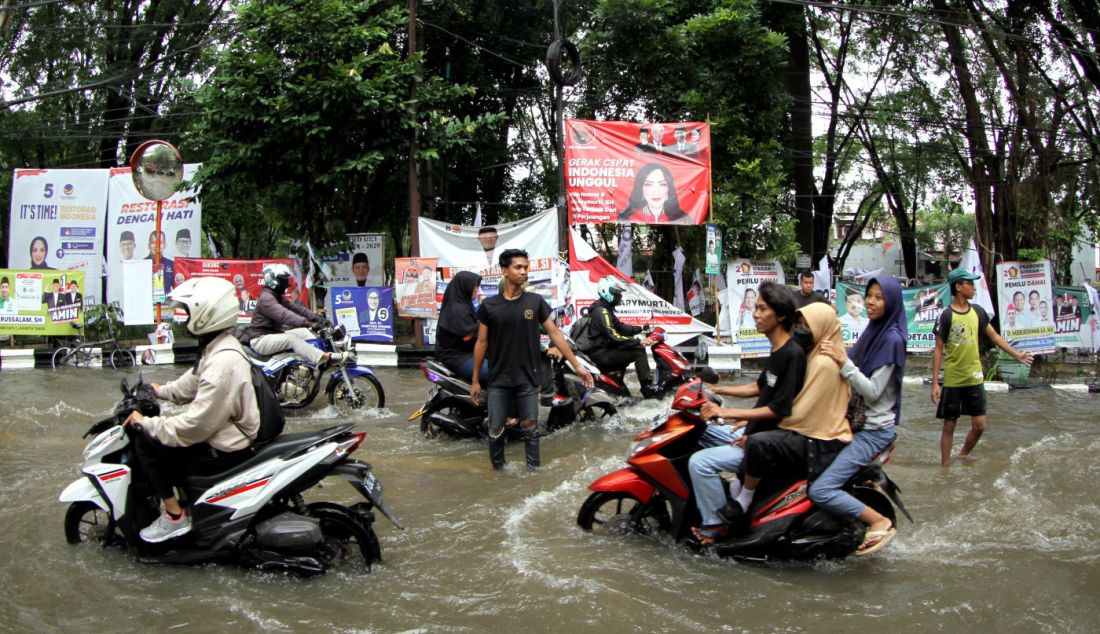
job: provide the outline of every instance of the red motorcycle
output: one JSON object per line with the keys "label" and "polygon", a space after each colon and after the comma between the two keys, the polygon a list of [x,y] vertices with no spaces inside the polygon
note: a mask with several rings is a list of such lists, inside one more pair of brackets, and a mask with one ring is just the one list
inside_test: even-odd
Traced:
{"label": "red motorcycle", "polygon": [[[669,534],[676,540],[698,546],[690,529],[701,524],[688,471],[688,458],[699,449],[699,440],[708,424],[699,417],[703,403],[720,401],[698,378],[678,387],[669,411],[654,418],[652,429],[636,436],[627,461],[629,466],[600,478],[588,487],[593,491],[582,505],[576,520],[582,529],[612,534]],[[795,478],[787,481],[763,481],[750,508],[747,532],[706,547],[718,555],[743,560],[838,558],[854,553],[863,540],[866,526],[857,520],[840,520],[814,505],[808,497],[808,480]],[[894,448],[888,448],[845,485],[845,490],[896,523],[895,505],[912,521],[900,500],[898,489],[882,468]]]}
{"label": "red motorcycle", "polygon": [[[697,377],[698,372],[678,350],[667,342],[667,335],[663,328],[657,327],[645,333],[652,339],[651,350],[655,364],[656,380],[654,385],[657,398],[662,398],[687,381]],[[626,369],[597,376],[593,373],[596,380],[607,392],[623,398],[633,398],[625,382]]]}

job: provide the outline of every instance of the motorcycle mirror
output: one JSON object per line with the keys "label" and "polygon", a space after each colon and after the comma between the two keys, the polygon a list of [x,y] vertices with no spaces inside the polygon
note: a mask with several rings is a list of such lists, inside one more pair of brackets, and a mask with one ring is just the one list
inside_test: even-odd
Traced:
{"label": "motorcycle mirror", "polygon": [[697,374],[702,381],[706,383],[715,384],[719,381],[720,378],[717,372],[709,366],[704,366],[699,369]]}

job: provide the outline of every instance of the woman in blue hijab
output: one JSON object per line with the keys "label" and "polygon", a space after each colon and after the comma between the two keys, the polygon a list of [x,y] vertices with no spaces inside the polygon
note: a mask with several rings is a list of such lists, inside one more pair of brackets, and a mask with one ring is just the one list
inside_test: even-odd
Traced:
{"label": "woman in blue hijab", "polygon": [[855,345],[850,359],[841,347],[825,342],[821,351],[841,366],[841,375],[864,400],[867,421],[863,429],[855,434],[852,441],[810,487],[809,496],[815,504],[842,519],[858,519],[868,526],[863,542],[857,551],[857,555],[869,555],[882,549],[896,534],[896,529],[890,520],[844,491],[842,487],[850,478],[896,440],[895,428],[900,420],[901,392],[907,337],[907,322],[900,284],[892,277],[884,276],[869,280],[865,295],[865,303],[870,321]]}

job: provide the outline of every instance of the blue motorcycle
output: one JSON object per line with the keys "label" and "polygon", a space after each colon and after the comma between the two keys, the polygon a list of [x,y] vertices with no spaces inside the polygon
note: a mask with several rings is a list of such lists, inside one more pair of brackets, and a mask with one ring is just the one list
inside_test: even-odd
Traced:
{"label": "blue motorcycle", "polygon": [[[353,410],[384,407],[385,397],[382,386],[370,368],[359,364],[353,352],[344,362],[327,362],[317,366],[289,350],[270,355],[261,355],[245,345],[245,350],[254,364],[261,368],[274,385],[282,406],[288,409],[299,409],[311,404],[319,392],[325,370],[333,369],[325,389],[329,402],[343,415]],[[311,330],[317,336],[307,341],[322,351],[333,353],[333,358],[341,357],[339,353],[349,349],[352,343],[343,326],[333,327],[327,323]]]}

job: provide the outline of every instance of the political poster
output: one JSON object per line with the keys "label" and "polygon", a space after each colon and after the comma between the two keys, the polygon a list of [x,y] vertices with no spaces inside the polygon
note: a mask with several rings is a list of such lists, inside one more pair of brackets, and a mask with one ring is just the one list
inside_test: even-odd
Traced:
{"label": "political poster", "polygon": [[851,284],[838,281],[835,288],[837,314],[841,324],[842,338],[846,348],[851,348],[857,341],[869,322],[864,299],[866,286],[859,284]]}
{"label": "political poster", "polygon": [[709,209],[710,185],[710,124],[698,122],[661,123],[608,122],[581,120],[565,120],[565,180],[570,224],[620,222],[630,223],[695,225],[704,223]]}
{"label": "political poster", "polygon": [[436,271],[438,259],[434,258],[395,258],[395,296],[394,303],[401,318],[436,318],[438,314],[438,305]]}
{"label": "political poster", "polygon": [[358,341],[386,343],[393,343],[393,289],[386,287],[372,287],[346,286],[344,287],[333,287],[328,295],[329,313],[333,322],[344,326],[353,340]]}
{"label": "political poster", "polygon": [[[1001,319],[1001,336],[1012,343],[1016,349],[1036,353],[1050,353],[1055,351],[1055,329],[1051,307],[1052,301],[1052,286],[1049,261],[1043,260],[1035,262],[1002,262],[997,264],[996,270]],[[1043,313],[1044,303],[1047,312]]]}
{"label": "political poster", "polygon": [[[120,302],[123,292],[123,277],[121,261],[133,259],[154,259],[156,247],[156,218],[157,202],[146,199],[135,189],[129,166],[109,169],[106,249],[107,275],[107,300]],[[175,261],[179,258],[191,258],[202,254],[198,243],[201,225],[201,204],[195,197],[198,192],[187,190],[175,194],[161,203],[161,248],[162,276],[154,270],[154,295],[158,294],[158,287],[166,295],[176,283]],[[194,176],[202,164],[184,164],[184,179],[188,180]],[[161,276],[164,282],[158,286],[158,280]]]}
{"label": "political poster", "polygon": [[72,336],[79,334],[84,322],[84,294],[86,274],[82,271],[31,269],[0,269],[0,334],[23,335],[49,335]]}
{"label": "political poster", "polygon": [[175,262],[175,283],[180,283],[188,279],[200,277],[217,277],[232,282],[236,289],[240,310],[238,323],[248,323],[255,309],[256,301],[263,286],[263,268],[269,264],[279,263],[287,265],[293,273],[286,295],[288,300],[296,300],[308,306],[309,302],[308,290],[304,285],[302,275],[293,259],[224,259],[202,258],[178,258]]}
{"label": "political poster", "polygon": [[665,330],[668,342],[672,345],[678,345],[701,334],[714,336],[714,327],[694,318],[648,290],[641,284],[635,282],[600,256],[575,230],[570,229],[570,260],[569,264],[570,284],[570,302],[566,310],[564,325],[569,325],[573,319],[585,315],[597,297],[597,287],[600,279],[609,275],[620,279],[627,287],[621,304],[616,309],[616,315],[624,324],[659,327]]}
{"label": "political poster", "polygon": [[730,319],[730,325],[735,337],[735,342],[740,345],[742,357],[766,357],[770,355],[771,345],[767,337],[757,331],[753,315],[760,285],[765,282],[784,284],[785,280],[782,268],[778,261],[761,261],[739,258],[730,261],[727,266],[727,303]]}
{"label": "political poster", "polygon": [[348,235],[348,241],[352,244],[351,251],[322,256],[323,273],[330,287],[343,286],[376,287],[385,285],[385,235],[377,233],[357,233]]}
{"label": "political poster", "polygon": [[[935,337],[933,332],[935,323],[943,309],[949,305],[950,301],[948,284],[942,284],[902,288],[902,298],[906,315],[908,336],[907,351],[918,351],[929,352],[934,349]],[[843,301],[838,301],[837,310],[842,326],[842,334],[846,347],[851,348],[856,343],[869,322],[865,305],[866,285],[838,282],[835,288],[836,296]]]}
{"label": "political poster", "polygon": [[1048,313],[1054,319],[1056,347],[1088,351],[1094,350],[1099,337],[1097,316],[1092,309],[1089,295],[1085,287],[1054,286],[1053,304],[1047,306],[1040,302],[1040,314]]}
{"label": "political poster", "polygon": [[439,267],[457,267],[480,271],[495,269],[499,274],[499,256],[505,249],[514,248],[525,250],[531,260],[559,257],[557,210],[551,209],[519,221],[478,227],[455,225],[422,218],[418,222],[419,250],[421,257],[436,258]]}
{"label": "political poster", "polygon": [[709,275],[721,274],[722,245],[722,239],[720,230],[716,225],[706,224],[707,242],[705,260],[705,273]]}
{"label": "political poster", "polygon": [[85,296],[89,304],[100,304],[100,280],[102,276],[103,229],[107,211],[108,169],[16,169],[13,174],[9,230],[8,263],[13,269],[79,271],[84,273],[85,279],[93,281]]}

